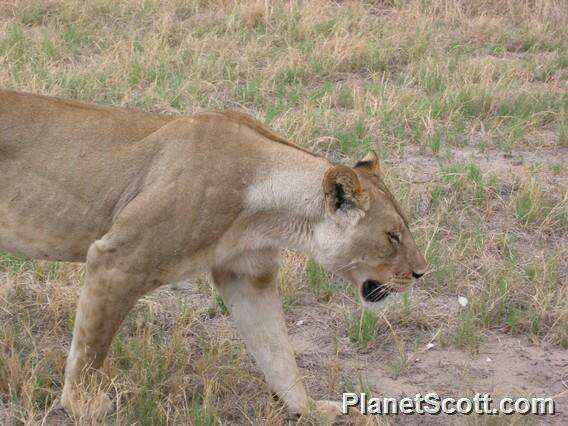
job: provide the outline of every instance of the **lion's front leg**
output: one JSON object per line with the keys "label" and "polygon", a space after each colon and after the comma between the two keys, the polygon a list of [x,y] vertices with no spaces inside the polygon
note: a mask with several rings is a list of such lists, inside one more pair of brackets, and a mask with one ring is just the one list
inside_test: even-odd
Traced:
{"label": "lion's front leg", "polygon": [[305,413],[309,408],[309,401],[303,381],[299,373],[292,348],[289,341],[280,300],[275,279],[268,279],[265,275],[262,280],[235,274],[231,272],[218,270],[213,273],[216,286],[225,303],[228,307],[247,348],[264,374],[269,385],[287,405],[292,413]]}
{"label": "lion's front leg", "polygon": [[80,294],[74,326],[73,338],[65,369],[65,381],[61,399],[62,406],[70,413],[80,417],[98,417],[106,415],[112,408],[111,400],[101,392],[93,398],[89,396],[85,402],[79,397],[82,393],[81,381],[87,378],[93,370],[100,367],[106,357],[109,347],[116,332],[127,314],[141,296],[158,285],[147,282],[143,274],[129,270],[127,261],[120,251],[103,249],[93,242],[89,250],[87,258],[87,273],[86,282]]}

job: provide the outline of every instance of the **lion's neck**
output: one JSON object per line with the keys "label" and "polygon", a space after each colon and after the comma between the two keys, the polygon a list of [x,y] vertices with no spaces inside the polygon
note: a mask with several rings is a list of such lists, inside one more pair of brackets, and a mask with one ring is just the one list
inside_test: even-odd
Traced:
{"label": "lion's neck", "polygon": [[279,165],[269,173],[259,178],[248,194],[248,204],[257,214],[263,217],[263,234],[267,239],[267,243],[278,247],[296,249],[308,253],[312,251],[313,243],[312,239],[314,226],[321,221],[324,213],[324,198],[322,185],[325,172],[331,165],[327,160],[302,153],[301,161],[292,161]]}

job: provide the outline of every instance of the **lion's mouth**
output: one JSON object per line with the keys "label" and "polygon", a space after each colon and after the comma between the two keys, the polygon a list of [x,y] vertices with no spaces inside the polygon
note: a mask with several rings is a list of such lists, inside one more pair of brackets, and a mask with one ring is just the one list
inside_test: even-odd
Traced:
{"label": "lion's mouth", "polygon": [[390,294],[389,288],[383,284],[373,280],[366,280],[363,284],[361,290],[362,297],[369,302],[379,302]]}

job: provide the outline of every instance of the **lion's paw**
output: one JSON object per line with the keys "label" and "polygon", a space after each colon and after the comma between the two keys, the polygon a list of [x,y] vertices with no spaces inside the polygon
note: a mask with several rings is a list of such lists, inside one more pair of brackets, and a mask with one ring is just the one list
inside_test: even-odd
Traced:
{"label": "lion's paw", "polygon": [[339,402],[327,400],[319,400],[315,402],[315,409],[320,419],[329,424],[359,424],[365,418],[358,410],[350,408],[348,414],[344,414],[342,411],[342,406]]}
{"label": "lion's paw", "polygon": [[61,407],[70,415],[76,418],[80,419],[101,420],[114,411],[114,404],[107,394],[103,392],[98,392],[94,398],[78,398],[73,393],[64,391],[61,398],[60,403]]}
{"label": "lion's paw", "polygon": [[342,408],[340,403],[334,401],[326,400],[319,400],[315,402],[315,408],[317,412],[332,420],[336,417],[342,414]]}

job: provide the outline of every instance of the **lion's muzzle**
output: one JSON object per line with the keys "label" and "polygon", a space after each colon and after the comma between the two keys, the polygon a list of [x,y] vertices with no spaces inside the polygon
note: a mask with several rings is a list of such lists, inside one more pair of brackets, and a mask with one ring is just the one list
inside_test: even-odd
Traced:
{"label": "lion's muzzle", "polygon": [[391,293],[388,287],[376,281],[372,280],[366,280],[363,284],[361,288],[361,293],[364,300],[368,302],[379,302]]}

